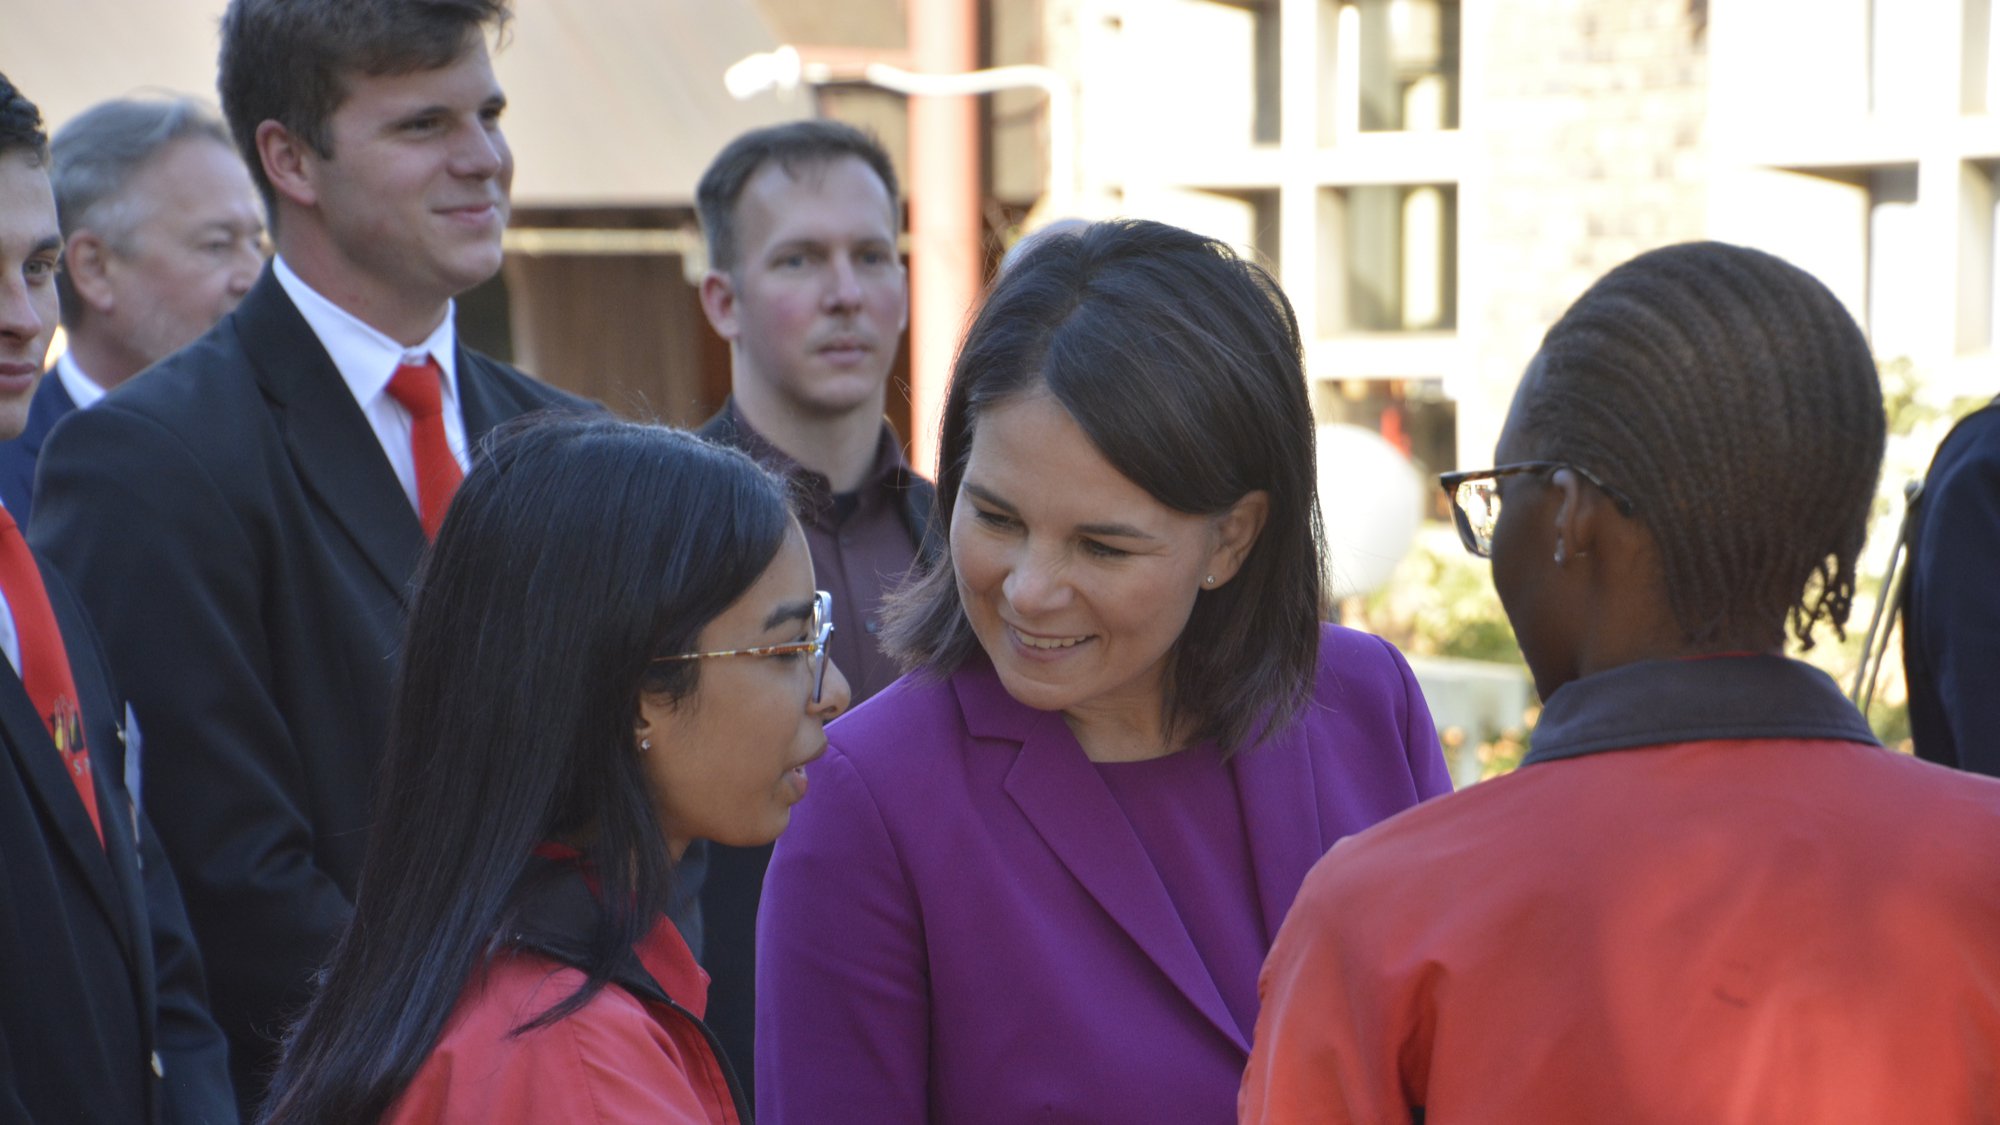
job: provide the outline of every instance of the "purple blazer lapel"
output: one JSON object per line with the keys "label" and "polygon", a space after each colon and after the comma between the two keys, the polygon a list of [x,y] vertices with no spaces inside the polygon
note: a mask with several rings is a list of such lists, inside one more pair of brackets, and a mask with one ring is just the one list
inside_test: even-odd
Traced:
{"label": "purple blazer lapel", "polygon": [[1058,712],[1037,712],[1011,699],[988,664],[977,658],[953,678],[970,734],[977,738],[1018,742],[1019,751],[1002,787],[1050,850],[1111,920],[1211,1024],[1247,1052],[1248,1042],[1230,1014],[1151,861],[1112,794],[1092,766]]}

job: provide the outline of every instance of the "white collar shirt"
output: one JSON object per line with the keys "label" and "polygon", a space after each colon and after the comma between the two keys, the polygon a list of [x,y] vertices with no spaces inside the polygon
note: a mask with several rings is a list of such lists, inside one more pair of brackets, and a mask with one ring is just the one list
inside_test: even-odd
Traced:
{"label": "white collar shirt", "polygon": [[398,367],[406,362],[421,363],[426,354],[436,361],[442,374],[442,416],[449,445],[462,470],[469,468],[466,432],[456,379],[455,304],[449,302],[442,322],[424,341],[407,348],[341,308],[306,284],[279,255],[273,262],[274,275],[333,362],[369,422],[414,511],[420,510],[409,412],[388,393],[388,385]]}
{"label": "white collar shirt", "polygon": [[21,673],[22,660],[19,636],[11,605],[5,596],[4,591],[0,591],[0,652],[3,652],[18,677]]}
{"label": "white collar shirt", "polygon": [[57,359],[54,373],[77,409],[87,409],[104,397],[107,391],[84,372],[68,350]]}

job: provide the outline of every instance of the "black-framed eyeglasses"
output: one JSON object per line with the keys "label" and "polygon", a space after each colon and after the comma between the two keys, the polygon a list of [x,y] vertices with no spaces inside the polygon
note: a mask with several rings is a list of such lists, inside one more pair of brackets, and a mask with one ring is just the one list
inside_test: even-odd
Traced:
{"label": "black-framed eyeglasses", "polygon": [[1499,478],[1516,474],[1548,472],[1564,468],[1572,470],[1610,497],[1621,513],[1628,517],[1634,513],[1634,505],[1627,496],[1584,467],[1566,461],[1542,460],[1510,464],[1482,470],[1439,474],[1439,482],[1451,502],[1456,529],[1466,550],[1476,556],[1490,559],[1493,533],[1500,511]]}
{"label": "black-framed eyeglasses", "polygon": [[745,656],[754,657],[774,657],[804,654],[810,654],[813,689],[810,701],[817,703],[821,701],[827,661],[827,643],[834,629],[831,617],[831,594],[826,591],[815,591],[807,640],[729,650],[680,654],[655,658],[652,663]]}

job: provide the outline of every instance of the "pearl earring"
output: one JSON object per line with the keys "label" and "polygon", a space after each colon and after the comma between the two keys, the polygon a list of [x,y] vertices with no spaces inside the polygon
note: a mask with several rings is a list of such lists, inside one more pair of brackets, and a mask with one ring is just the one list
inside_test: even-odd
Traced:
{"label": "pearl earring", "polygon": [[1215,576],[1211,574],[1205,577],[1204,586],[1209,587],[1213,587],[1216,581]]}
{"label": "pearl earring", "polygon": [[1565,556],[1563,542],[1559,539],[1556,545],[1554,555],[1554,561],[1556,565],[1560,566],[1565,563]]}
{"label": "pearl earring", "polygon": [[639,745],[641,753],[650,752],[651,746],[649,738],[642,738]]}

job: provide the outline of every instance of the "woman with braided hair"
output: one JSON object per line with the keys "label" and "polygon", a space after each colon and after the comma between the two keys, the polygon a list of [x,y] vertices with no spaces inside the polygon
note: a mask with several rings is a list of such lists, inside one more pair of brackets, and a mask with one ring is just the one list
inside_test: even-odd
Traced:
{"label": "woman with braided hair", "polygon": [[1879,379],[1860,330],[1824,285],[1772,255],[1716,242],[1653,250],[1601,278],[1549,332],[1520,385],[1489,470],[1444,475],[1466,548],[1492,560],[1493,577],[1545,706],[1522,770],[1402,815],[1335,848],[1311,873],[1263,971],[1262,1011],[1240,1105],[1245,1122],[1845,1122],[1990,1120],[2000,1094],[2000,787],[1887,752],[1827,675],[1782,655],[1788,637],[1809,648],[1816,625],[1844,625],[1885,438]]}

